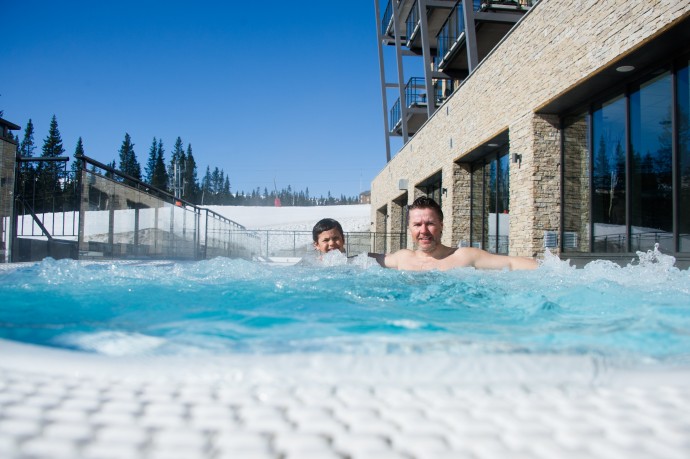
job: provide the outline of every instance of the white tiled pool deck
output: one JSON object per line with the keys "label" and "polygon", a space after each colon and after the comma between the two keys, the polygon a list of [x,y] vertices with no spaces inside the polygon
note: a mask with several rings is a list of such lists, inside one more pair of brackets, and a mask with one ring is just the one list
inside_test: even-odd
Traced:
{"label": "white tiled pool deck", "polygon": [[646,369],[638,371],[615,370],[589,358],[562,358],[506,355],[464,358],[439,355],[388,356],[384,357],[316,355],[236,356],[217,358],[113,358],[30,346],[0,340],[0,458],[320,458],[358,459],[469,458],[690,458],[690,372],[683,370]]}

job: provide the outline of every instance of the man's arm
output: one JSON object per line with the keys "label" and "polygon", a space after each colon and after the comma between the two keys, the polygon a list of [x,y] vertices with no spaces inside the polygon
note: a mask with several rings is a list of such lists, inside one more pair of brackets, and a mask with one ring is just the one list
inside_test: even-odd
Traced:
{"label": "man's arm", "polygon": [[368,253],[369,257],[375,258],[379,265],[386,268],[398,269],[399,260],[402,254],[406,249],[403,249],[391,254],[372,253]]}
{"label": "man's arm", "polygon": [[368,252],[368,257],[373,258],[374,258],[379,265],[383,267],[386,267],[385,263],[386,255],[387,254],[380,253]]}
{"label": "man's arm", "polygon": [[533,258],[499,255],[490,253],[480,249],[472,248],[461,248],[453,255],[457,256],[466,257],[469,261],[469,265],[479,269],[503,269],[507,268],[511,270],[527,270],[536,269],[538,265],[537,261]]}

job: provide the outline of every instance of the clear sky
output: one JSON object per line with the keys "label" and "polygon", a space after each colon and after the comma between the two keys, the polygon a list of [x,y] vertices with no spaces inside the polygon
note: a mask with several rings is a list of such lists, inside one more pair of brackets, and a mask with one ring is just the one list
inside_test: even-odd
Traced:
{"label": "clear sky", "polygon": [[374,5],[371,0],[286,2],[184,1],[21,1],[2,2],[3,49],[0,69],[0,106],[5,119],[21,126],[20,139],[29,118],[33,121],[38,155],[46,137],[52,115],[56,115],[66,154],[71,156],[81,135],[87,155],[105,163],[117,158],[125,133],[130,133],[143,172],[153,137],[162,138],[167,162],[177,136],[192,147],[201,180],[207,166],[222,168],[229,175],[232,191],[271,188],[275,178],[278,188],[309,189],[311,195],[351,196],[370,188],[370,182],[386,163],[375,27]]}

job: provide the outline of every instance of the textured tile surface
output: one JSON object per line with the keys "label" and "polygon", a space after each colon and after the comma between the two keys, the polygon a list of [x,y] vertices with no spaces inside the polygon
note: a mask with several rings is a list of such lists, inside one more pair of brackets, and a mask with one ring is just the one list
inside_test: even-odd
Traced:
{"label": "textured tile surface", "polygon": [[280,363],[251,356],[253,366],[239,370],[239,360],[213,363],[211,373],[173,364],[177,371],[166,374],[152,362],[145,362],[150,372],[135,370],[119,361],[92,356],[85,360],[70,353],[31,351],[20,356],[4,352],[15,348],[0,342],[3,359],[0,365],[0,458],[222,458],[231,457],[285,459],[292,458],[386,459],[461,458],[690,458],[690,386],[687,372],[658,373],[646,371],[636,377],[603,378],[592,372],[589,378],[531,376],[496,378],[493,372],[506,371],[501,361],[481,372],[462,376],[441,366],[438,374],[410,377],[401,360],[386,369],[384,376],[374,370],[376,360],[368,362],[361,372],[345,370],[364,365],[359,359],[332,360],[330,366],[320,360],[321,376],[286,370],[305,367],[303,357],[289,357]]}

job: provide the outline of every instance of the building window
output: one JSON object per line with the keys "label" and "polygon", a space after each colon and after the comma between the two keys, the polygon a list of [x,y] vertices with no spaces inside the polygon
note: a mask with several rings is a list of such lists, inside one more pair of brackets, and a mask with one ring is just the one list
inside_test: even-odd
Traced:
{"label": "building window", "polygon": [[686,58],[674,73],[667,68],[658,70],[628,87],[627,91],[594,106],[588,111],[563,118],[563,231],[561,244],[564,252],[619,253],[650,250],[658,244],[661,251],[668,253],[690,251],[690,103],[689,63]]}
{"label": "building window", "polygon": [[471,233],[470,237],[472,246],[484,249],[492,253],[507,254],[509,243],[509,158],[507,150],[503,150],[475,162],[472,166]]}
{"label": "building window", "polygon": [[678,142],[679,179],[678,204],[678,234],[680,252],[690,252],[690,60],[686,60],[681,68],[677,73],[676,84],[676,103]]}
{"label": "building window", "polygon": [[664,73],[643,83],[630,96],[630,154],[631,243],[631,251],[654,249],[655,243],[659,243],[660,250],[667,253],[674,251],[673,236],[672,158],[672,89],[670,72]]}
{"label": "building window", "polygon": [[627,252],[626,205],[626,108],[626,100],[623,96],[619,96],[606,102],[593,112],[592,116],[593,124],[593,157],[592,171],[593,190],[592,215],[594,252]]}
{"label": "building window", "polygon": [[424,195],[432,199],[442,207],[443,191],[442,172],[438,170],[438,172],[429,177],[416,185],[418,192],[414,195],[417,197]]}

